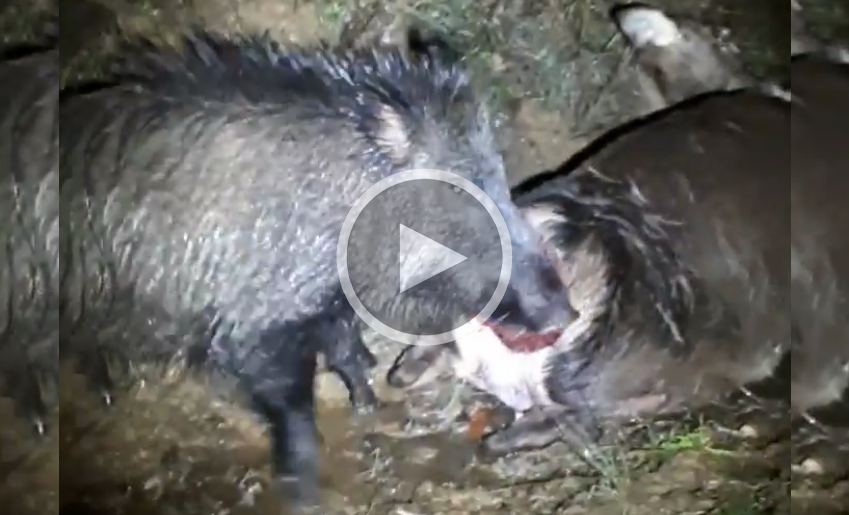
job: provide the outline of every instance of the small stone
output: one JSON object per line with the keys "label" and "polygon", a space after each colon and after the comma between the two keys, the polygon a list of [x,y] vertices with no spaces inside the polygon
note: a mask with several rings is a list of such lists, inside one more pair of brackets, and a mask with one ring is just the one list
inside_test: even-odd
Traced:
{"label": "small stone", "polygon": [[799,466],[799,471],[805,474],[812,475],[822,475],[826,472],[825,469],[825,464],[818,460],[814,458],[806,458]]}
{"label": "small stone", "polygon": [[761,436],[761,432],[754,426],[749,424],[744,424],[746,425],[741,426],[739,430],[740,435],[745,438],[749,438],[753,439]]}

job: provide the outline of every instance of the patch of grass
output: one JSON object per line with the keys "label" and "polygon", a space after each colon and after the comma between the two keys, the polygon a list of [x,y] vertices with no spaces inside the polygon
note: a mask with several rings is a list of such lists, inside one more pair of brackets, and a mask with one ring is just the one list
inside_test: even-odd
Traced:
{"label": "patch of grass", "polygon": [[[614,495],[626,491],[629,484],[645,475],[654,473],[680,453],[693,453],[700,456],[713,455],[737,455],[732,451],[728,451],[715,447],[707,429],[699,421],[677,417],[669,420],[625,425],[621,427],[609,426],[601,445],[589,444],[579,450],[573,446],[572,450],[586,463],[598,481],[593,490],[601,494]],[[563,427],[564,440],[576,442],[578,427]],[[598,420],[599,425],[604,423]]]}
{"label": "patch of grass", "polygon": [[360,9],[360,2],[348,2],[340,0],[318,0],[314,3],[320,7],[320,12],[319,16],[323,22],[327,23],[332,26],[340,27],[344,24],[350,22],[355,12]]}
{"label": "patch of grass", "polygon": [[[317,4],[322,18],[329,23],[338,25],[337,32],[344,32],[349,25],[369,25],[362,18],[393,20],[400,19],[444,38],[464,55],[468,66],[476,78],[486,84],[496,106],[501,107],[513,99],[540,99],[546,107],[572,113],[587,113],[597,102],[601,89],[605,87],[621,60],[622,52],[614,26],[607,17],[608,2],[601,0],[551,0],[540,2],[525,0],[417,0],[385,4],[372,0],[365,0],[352,4],[335,0],[318,0]],[[584,126],[587,116],[570,116],[567,120],[581,120],[573,125]]]}
{"label": "patch of grass", "polygon": [[735,455],[734,451],[716,447],[707,430],[704,426],[699,426],[692,428],[686,428],[674,429],[662,435],[657,435],[653,438],[648,449],[651,452],[656,452],[663,459],[668,459],[677,454],[683,452],[696,452],[714,455],[719,455],[730,456]]}
{"label": "patch of grass", "polygon": [[[334,27],[336,32],[357,32],[356,28],[392,23],[399,19],[443,36],[465,55],[469,67],[492,95],[496,107],[505,107],[517,99],[538,101],[542,107],[563,114],[564,131],[574,136],[585,136],[607,128],[629,110],[628,100],[616,89],[623,70],[628,64],[624,43],[608,16],[609,8],[622,0],[396,0],[392,2],[372,1],[315,0],[315,4],[322,20]],[[733,0],[656,0],[650,3],[664,9],[674,16],[684,15],[717,29],[726,27],[730,28],[730,39],[739,44],[744,58],[757,75],[767,75],[777,61],[787,61],[774,41],[777,23],[763,23],[772,19],[768,7],[757,3],[741,4]]]}
{"label": "patch of grass", "polygon": [[688,432],[676,433],[671,434],[657,443],[657,449],[665,453],[675,453],[683,451],[696,451],[708,449],[711,444],[707,435],[704,431],[697,429],[697,430]]}
{"label": "patch of grass", "polygon": [[36,43],[41,43],[48,20],[56,19],[56,5],[50,0],[4,0],[0,8],[0,45],[12,45]]}
{"label": "patch of grass", "polygon": [[831,43],[849,44],[849,4],[833,1],[802,0],[804,17],[809,29],[815,37]]}
{"label": "patch of grass", "polygon": [[[607,14],[615,0],[401,0],[202,0],[88,0],[99,2],[118,13],[122,28],[147,33],[173,28],[186,20],[201,18],[203,23],[240,30],[266,29],[284,34],[302,25],[323,38],[330,34],[346,40],[382,32],[395,25],[413,24],[444,37],[464,55],[474,77],[483,84],[497,110],[514,106],[517,101],[534,100],[542,108],[561,115],[564,133],[575,137],[590,136],[620,121],[631,109],[634,98],[622,93],[621,72],[628,66],[626,48]],[[676,15],[683,14],[715,24],[739,20],[731,38],[747,41],[745,47],[759,49],[755,61],[768,61],[773,54],[765,50],[764,24],[747,21],[765,15],[761,7],[746,6],[727,0],[657,0],[652,3]],[[294,13],[307,5],[317,19],[303,23]],[[96,64],[98,56],[85,59]]]}

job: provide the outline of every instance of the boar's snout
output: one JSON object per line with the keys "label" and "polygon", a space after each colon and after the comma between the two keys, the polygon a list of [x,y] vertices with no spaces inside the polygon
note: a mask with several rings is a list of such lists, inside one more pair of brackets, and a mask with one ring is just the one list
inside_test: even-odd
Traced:
{"label": "boar's snout", "polygon": [[561,280],[550,262],[542,258],[535,258],[530,267],[522,267],[515,271],[507,291],[488,324],[502,339],[506,345],[519,349],[544,347],[553,344],[568,325],[575,321],[579,314],[571,304],[567,287]]}

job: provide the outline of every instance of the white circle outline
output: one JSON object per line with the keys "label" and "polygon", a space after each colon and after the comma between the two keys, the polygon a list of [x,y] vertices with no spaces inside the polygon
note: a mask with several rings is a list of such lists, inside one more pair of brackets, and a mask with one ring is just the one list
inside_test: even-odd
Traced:
{"label": "white circle outline", "polygon": [[[504,218],[494,201],[472,182],[456,174],[436,169],[411,169],[391,175],[375,184],[356,200],[343,222],[337,247],[337,269],[344,294],[358,316],[371,328],[383,336],[395,341],[409,345],[426,346],[435,346],[448,343],[479,330],[482,326],[482,321],[489,318],[502,300],[508,286],[512,269],[512,240]],[[487,211],[496,226],[502,250],[502,264],[498,283],[490,300],[476,316],[458,328],[440,334],[430,335],[417,335],[400,331],[386,325],[369,312],[356,295],[348,271],[347,250],[353,227],[358,217],[370,202],[378,195],[393,186],[415,180],[434,180],[448,183],[461,188],[480,202]]]}

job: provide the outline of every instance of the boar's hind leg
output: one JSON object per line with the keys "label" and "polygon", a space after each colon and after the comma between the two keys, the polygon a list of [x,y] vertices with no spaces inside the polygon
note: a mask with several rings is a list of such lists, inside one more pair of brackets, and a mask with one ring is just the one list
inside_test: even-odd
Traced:
{"label": "boar's hind leg", "polygon": [[570,409],[560,407],[556,408],[535,409],[524,415],[507,428],[496,432],[485,438],[481,444],[481,454],[484,459],[490,459],[519,451],[533,450],[547,447],[560,440],[565,440],[582,447],[598,438],[598,434],[591,422]]}
{"label": "boar's hind leg", "polygon": [[340,293],[341,298],[334,304],[334,308],[317,319],[312,331],[322,343],[327,365],[344,383],[349,393],[351,403],[355,411],[362,414],[379,408],[380,403],[371,385],[368,371],[377,365],[377,360],[364,343],[356,323],[356,313]]}

